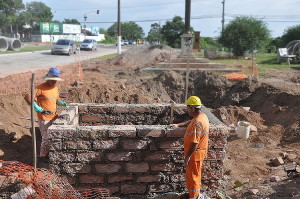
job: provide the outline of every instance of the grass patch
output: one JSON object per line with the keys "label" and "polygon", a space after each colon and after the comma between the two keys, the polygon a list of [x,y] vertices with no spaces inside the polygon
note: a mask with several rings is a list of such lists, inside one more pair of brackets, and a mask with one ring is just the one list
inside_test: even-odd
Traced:
{"label": "grass patch", "polygon": [[90,59],[90,60],[95,61],[101,61],[115,58],[116,56],[117,58],[117,53],[115,53],[113,54],[105,55],[103,56]]}
{"label": "grass patch", "polygon": [[[211,60],[209,61],[213,63],[217,63],[226,64],[228,68],[229,67],[233,68],[237,68],[243,71],[244,73],[249,74],[251,71],[252,63],[255,67],[256,64],[258,67],[258,75],[262,77],[266,75],[269,69],[279,69],[300,68],[300,64],[292,64],[290,65],[286,64],[285,60],[281,60],[280,64],[276,62],[277,57],[277,53],[259,53],[253,55],[254,58],[253,62],[253,64],[251,59],[245,59],[245,57],[247,57],[251,58],[253,56],[249,54],[239,58],[226,58]],[[196,57],[203,58],[204,56],[203,52],[197,52],[193,53]],[[220,54],[222,53],[218,53],[216,54]]]}
{"label": "grass patch", "polygon": [[9,51],[11,50],[5,51],[0,51],[0,54],[11,54],[16,53],[29,52],[36,51],[51,50],[51,46],[22,46],[22,48],[18,51]]}

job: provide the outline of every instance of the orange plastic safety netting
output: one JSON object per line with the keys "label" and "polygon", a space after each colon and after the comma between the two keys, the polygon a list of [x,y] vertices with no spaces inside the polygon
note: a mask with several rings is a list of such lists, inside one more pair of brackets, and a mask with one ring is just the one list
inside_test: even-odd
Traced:
{"label": "orange plastic safety netting", "polygon": [[54,174],[48,170],[39,168],[35,170],[33,167],[19,162],[7,161],[0,161],[0,174],[3,178],[0,183],[9,185],[10,187],[12,184],[16,185],[15,188],[14,193],[7,198],[24,199],[54,199],[52,198],[61,199],[106,199],[110,197],[108,189],[102,188],[96,188],[83,190],[79,191],[73,188],[67,181],[67,180]]}

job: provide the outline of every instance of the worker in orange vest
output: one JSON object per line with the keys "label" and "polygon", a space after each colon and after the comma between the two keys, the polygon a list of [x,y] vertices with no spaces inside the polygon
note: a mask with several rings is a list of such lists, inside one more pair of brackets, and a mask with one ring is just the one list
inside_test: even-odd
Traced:
{"label": "worker in orange vest", "polygon": [[184,162],[186,169],[186,185],[188,193],[184,194],[179,198],[184,199],[195,199],[202,198],[202,194],[200,194],[201,182],[201,176],[202,164],[207,153],[208,148],[209,128],[209,122],[208,118],[205,113],[201,112],[202,104],[200,98],[196,96],[192,96],[188,98],[186,103],[188,110],[189,115],[194,118],[192,120],[184,122],[177,124],[171,124],[171,127],[175,128],[180,127],[187,127],[184,137]]}
{"label": "worker in orange vest", "polygon": [[[50,68],[47,74],[42,78],[46,81],[35,88],[34,97],[35,101],[34,102],[34,109],[37,113],[39,127],[42,139],[40,150],[40,155],[39,160],[48,163],[49,159],[48,155],[49,153],[48,129],[52,124],[58,117],[57,109],[57,105],[67,107],[67,103],[59,99],[59,93],[58,88],[56,85],[57,81],[64,81],[60,77],[60,71],[56,68]],[[26,102],[30,105],[31,103],[30,95],[28,93],[24,98]]]}

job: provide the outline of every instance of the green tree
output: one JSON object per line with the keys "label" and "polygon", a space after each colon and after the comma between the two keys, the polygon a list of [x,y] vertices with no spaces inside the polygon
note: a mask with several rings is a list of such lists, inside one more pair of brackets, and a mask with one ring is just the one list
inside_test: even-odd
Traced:
{"label": "green tree", "polygon": [[[126,23],[121,23],[121,31],[122,39],[129,39],[127,40],[134,39],[132,40],[140,39],[144,37],[144,33],[142,28],[134,22],[128,22]],[[117,23],[114,23],[113,25],[108,28],[107,32],[109,36],[114,37],[117,35]]]}
{"label": "green tree", "polygon": [[160,41],[160,25],[157,23],[153,23],[155,24],[151,24],[151,27],[147,37],[147,41],[151,43],[155,41]]}
{"label": "green tree", "polygon": [[80,26],[80,22],[76,19],[71,19],[65,18],[62,22],[62,23],[69,24],[79,24]]}
{"label": "green tree", "polygon": [[4,29],[5,31],[6,26],[10,24],[12,25],[17,21],[19,12],[25,7],[21,0],[1,0],[0,3],[0,29]]}
{"label": "green tree", "polygon": [[[181,45],[181,38],[180,36],[184,33],[185,25],[183,21],[183,18],[179,16],[175,16],[172,20],[173,21],[167,21],[165,25],[162,26],[161,30],[161,34],[162,38],[166,43],[168,45],[175,48],[179,48]],[[193,30],[191,27],[191,32],[193,32]]]}
{"label": "green tree", "polygon": [[280,47],[285,47],[287,43],[289,43],[291,41],[295,40],[299,40],[300,38],[300,25],[295,25],[297,26],[293,26],[288,28],[284,31],[284,33],[281,38],[281,42]]}
{"label": "green tree", "polygon": [[217,50],[221,49],[221,45],[216,41],[214,40],[210,37],[200,37],[200,48],[203,49],[213,49]]}
{"label": "green tree", "polygon": [[50,7],[49,7],[42,2],[33,1],[26,4],[27,12],[31,13],[30,25],[34,28],[35,32],[39,30],[39,23],[44,21],[47,22],[51,22],[53,17],[53,15]]}
{"label": "green tree", "polygon": [[227,25],[225,26],[223,34],[220,36],[219,41],[223,46],[228,48],[232,48],[235,56],[241,56],[245,54],[249,50],[259,49],[267,45],[270,37],[270,32],[267,27],[265,23],[261,20],[256,19],[252,17],[238,17],[233,20]]}

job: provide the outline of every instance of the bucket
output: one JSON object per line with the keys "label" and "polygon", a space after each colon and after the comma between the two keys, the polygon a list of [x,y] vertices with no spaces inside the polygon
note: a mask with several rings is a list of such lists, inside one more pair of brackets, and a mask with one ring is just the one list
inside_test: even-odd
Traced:
{"label": "bucket", "polygon": [[249,122],[243,121],[239,121],[237,125],[237,127],[236,132],[238,137],[244,139],[248,139],[249,137],[250,132],[250,128],[251,124]]}

